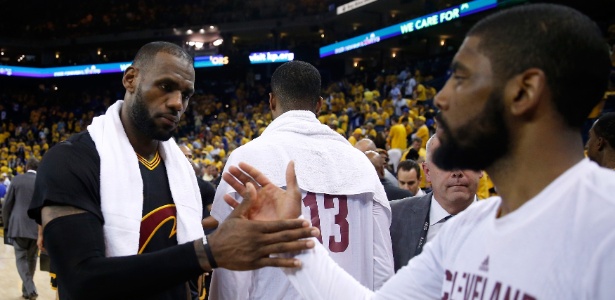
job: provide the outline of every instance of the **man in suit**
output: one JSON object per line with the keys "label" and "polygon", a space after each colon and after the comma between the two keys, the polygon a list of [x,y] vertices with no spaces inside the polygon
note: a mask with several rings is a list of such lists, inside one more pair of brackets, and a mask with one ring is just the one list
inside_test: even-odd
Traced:
{"label": "man in suit", "polygon": [[[356,143],[354,147],[360,150],[361,152],[366,153],[366,151],[370,150],[371,151],[378,152],[378,147],[377,149],[375,142],[368,138],[363,138]],[[387,184],[388,185],[394,185],[397,181],[396,177],[385,167],[384,170],[384,180],[380,180],[383,182],[383,185]],[[402,199],[400,198],[393,198],[396,199]]]}
{"label": "man in suit", "polygon": [[408,159],[399,163],[397,170],[397,179],[399,188],[405,189],[411,192],[415,196],[422,196],[426,194],[420,187],[421,179],[421,168],[418,162],[412,159]]}
{"label": "man in suit", "polygon": [[383,185],[388,201],[412,197],[412,193],[407,190],[399,188],[396,184],[392,183],[385,178],[385,170],[384,166],[385,162],[381,155],[374,151],[369,150],[365,152],[365,153],[376,170],[381,183]]}
{"label": "man in suit", "polygon": [[28,217],[27,212],[33,194],[37,168],[39,163],[38,159],[32,158],[27,161],[26,167],[27,173],[16,176],[9,187],[6,197],[4,209],[2,213],[5,224],[5,243],[12,244],[15,251],[17,269],[22,281],[22,297],[28,299],[36,299],[38,295],[33,280],[37,262],[38,254],[37,240],[38,236],[38,228],[36,222]]}
{"label": "man in suit", "polygon": [[428,141],[426,160],[423,165],[427,181],[432,183],[432,192],[425,195],[391,201],[392,217],[391,232],[395,272],[407,264],[409,260],[420,253],[425,243],[433,240],[438,231],[446,220],[462,211],[475,201],[478,182],[483,173],[469,170],[463,170],[445,171],[437,167],[432,160],[433,153],[441,144],[435,135]]}

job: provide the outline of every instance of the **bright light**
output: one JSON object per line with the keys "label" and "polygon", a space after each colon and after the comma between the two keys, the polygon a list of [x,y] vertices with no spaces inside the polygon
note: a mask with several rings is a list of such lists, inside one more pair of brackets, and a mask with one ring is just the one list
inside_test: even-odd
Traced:
{"label": "bright light", "polygon": [[324,33],[320,35],[322,39],[323,38],[325,37]]}
{"label": "bright light", "polygon": [[223,39],[221,38],[218,39],[213,42],[213,46],[219,46],[223,43]]}
{"label": "bright light", "polygon": [[97,51],[97,55],[101,55],[101,48],[98,48]]}
{"label": "bright light", "polygon": [[355,68],[358,67],[358,62],[354,62],[353,65]]}
{"label": "bright light", "polygon": [[55,58],[58,59],[59,59],[60,55],[60,52],[56,52],[55,54]]}
{"label": "bright light", "polygon": [[209,28],[212,30],[216,28],[212,25],[213,26],[209,26]]}
{"label": "bright light", "polygon": [[394,51],[392,54],[393,59],[394,58],[396,57],[396,53]]}
{"label": "bright light", "polygon": [[193,34],[193,31],[190,29],[188,29],[186,32],[186,34],[190,34],[188,35]]}
{"label": "bright light", "polygon": [[446,40],[442,39],[440,41],[440,46],[444,46],[445,45],[445,41]]}
{"label": "bright light", "polygon": [[195,46],[195,42],[193,41],[189,41],[187,44],[190,46]]}
{"label": "bright light", "polygon": [[53,89],[57,91],[58,89],[58,87],[57,86],[52,87],[55,88]]}
{"label": "bright light", "polygon": [[202,42],[195,42],[195,48],[197,49],[201,49],[203,47],[204,43]]}
{"label": "bright light", "polygon": [[204,34],[205,33],[205,29],[201,28],[199,31],[200,34]]}
{"label": "bright light", "polygon": [[4,55],[4,51],[0,51],[0,55]]}

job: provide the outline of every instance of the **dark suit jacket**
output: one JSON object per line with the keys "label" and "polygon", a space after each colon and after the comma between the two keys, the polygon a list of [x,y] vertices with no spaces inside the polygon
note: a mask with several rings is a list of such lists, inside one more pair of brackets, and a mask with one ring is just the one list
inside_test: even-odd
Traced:
{"label": "dark suit jacket", "polygon": [[423,231],[424,222],[431,203],[433,193],[429,193],[423,196],[411,197],[393,201],[390,202],[392,214],[392,223],[390,229],[394,261],[394,266],[395,272],[407,264],[414,255]]}
{"label": "dark suit jacket", "polygon": [[28,217],[27,213],[32,197],[34,190],[34,186],[36,175],[35,173],[28,172],[17,176],[12,180],[5,198],[5,203],[2,212],[5,229],[5,238],[14,238],[19,237],[24,238],[28,238],[36,240],[38,236],[38,228],[36,222]]}
{"label": "dark suit jacket", "polygon": [[381,178],[380,180],[383,185],[387,198],[389,201],[394,200],[401,199],[413,196],[411,192],[407,190],[399,188],[397,185],[397,182],[393,183],[388,180],[385,178]]}

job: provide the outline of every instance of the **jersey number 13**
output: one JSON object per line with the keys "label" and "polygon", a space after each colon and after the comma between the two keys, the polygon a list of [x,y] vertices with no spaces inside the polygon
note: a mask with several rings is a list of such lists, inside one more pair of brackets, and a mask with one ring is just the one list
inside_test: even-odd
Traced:
{"label": "jersey number 13", "polygon": [[[332,195],[324,194],[324,209],[330,209],[335,208],[334,199],[338,199],[338,214],[335,215],[334,222],[338,225],[340,234],[340,241],[336,241],[335,235],[329,236],[329,248],[331,252],[343,252],[348,248],[349,242],[349,224],[347,219],[348,213],[347,196],[343,195]],[[302,203],[310,210],[310,214],[312,225],[320,230],[321,228],[319,210],[317,203],[316,194],[308,191]],[[322,237],[322,233],[318,236],[318,240],[323,243]]]}

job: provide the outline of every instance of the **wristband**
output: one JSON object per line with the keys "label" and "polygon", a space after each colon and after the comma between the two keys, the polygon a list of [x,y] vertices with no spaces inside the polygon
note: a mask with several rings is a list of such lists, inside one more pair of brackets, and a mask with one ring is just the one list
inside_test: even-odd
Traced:
{"label": "wristband", "polygon": [[213,256],[210,246],[207,242],[206,236],[203,240],[204,244],[203,243],[204,250],[206,254],[208,261],[212,269],[218,268],[218,266]]}

